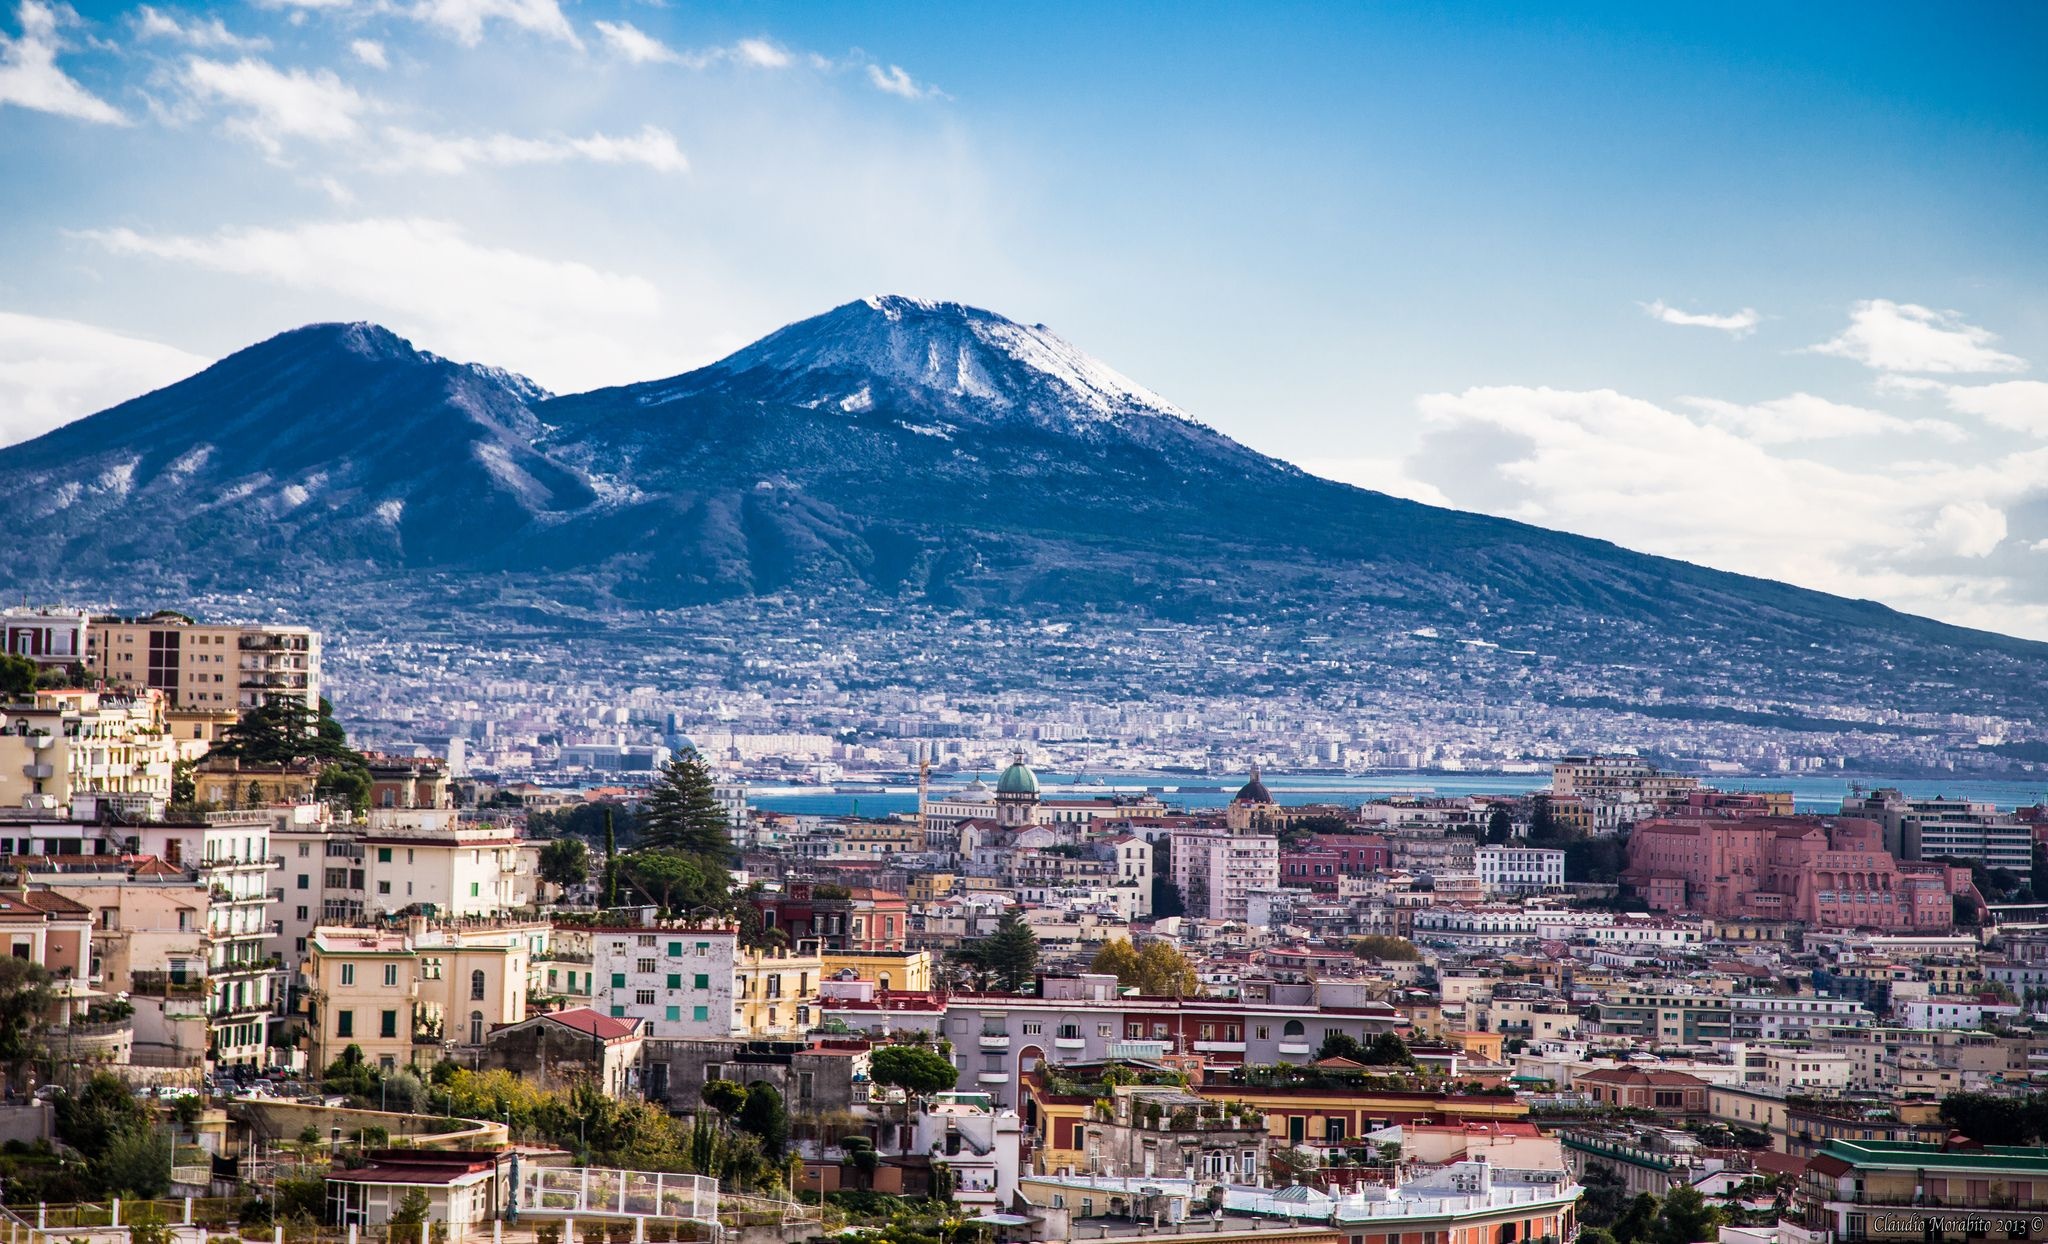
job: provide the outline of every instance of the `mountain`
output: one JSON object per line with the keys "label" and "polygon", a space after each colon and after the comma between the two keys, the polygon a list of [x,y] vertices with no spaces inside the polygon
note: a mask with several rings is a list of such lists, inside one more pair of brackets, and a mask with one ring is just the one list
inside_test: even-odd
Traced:
{"label": "mountain", "polygon": [[1903,701],[1958,707],[2038,697],[2048,679],[2048,646],[1942,625],[1881,607],[1665,559],[1514,522],[1426,506],[1316,478],[1223,436],[1044,329],[957,304],[888,297],[855,302],[780,330],[717,363],[676,377],[557,398],[503,371],[446,361],[370,324],[314,325],[251,347],[184,381],[0,452],[0,523],[38,534],[0,569],[0,587],[98,585],[95,598],[140,581],[155,590],[376,582],[380,593],[455,581],[483,608],[502,590],[617,609],[688,607],[783,592],[870,604],[905,601],[1012,614],[1097,610],[1189,619],[1300,617],[1339,634],[1422,624],[1484,639],[1540,633],[1545,652],[1592,668],[1619,662],[1673,670],[1740,652],[1760,692],[1853,679],[1898,685]]}

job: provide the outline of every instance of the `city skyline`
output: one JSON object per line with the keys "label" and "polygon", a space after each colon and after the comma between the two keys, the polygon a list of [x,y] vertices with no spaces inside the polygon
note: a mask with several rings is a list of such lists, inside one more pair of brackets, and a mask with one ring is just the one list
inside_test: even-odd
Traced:
{"label": "city skyline", "polygon": [[1893,11],[1682,17],[1591,6],[1539,21],[1483,7],[1459,15],[1302,9],[1257,20],[1212,7],[1170,24],[1161,10],[938,22],[862,9],[511,3],[60,6],[25,0],[0,15],[0,163],[29,172],[0,191],[0,444],[114,403],[301,321],[374,318],[442,354],[519,370],[560,391],[659,377],[710,361],[779,325],[864,295],[894,292],[968,302],[1052,329],[1221,431],[1329,477],[2020,635],[2043,636],[2048,499],[2035,483],[2048,456],[2048,317],[2031,214],[2042,186],[2039,16],[2015,8],[1973,7],[1936,25]]}

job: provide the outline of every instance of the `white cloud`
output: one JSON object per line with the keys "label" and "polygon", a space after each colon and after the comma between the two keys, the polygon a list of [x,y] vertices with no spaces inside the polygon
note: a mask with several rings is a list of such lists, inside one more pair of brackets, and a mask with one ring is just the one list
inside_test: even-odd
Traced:
{"label": "white cloud", "polygon": [[796,60],[789,52],[765,38],[747,38],[727,47],[682,51],[672,47],[628,22],[596,21],[594,25],[607,49],[615,55],[633,64],[672,64],[694,69],[703,69],[719,63],[736,63],[750,68],[777,69],[789,67]]}
{"label": "white cloud", "polygon": [[581,48],[582,44],[556,0],[418,0],[406,13],[417,20],[444,28],[465,46],[475,46],[481,41],[486,23],[496,21]]}
{"label": "white cloud", "polygon": [[350,50],[355,59],[365,65],[379,69],[386,69],[389,65],[388,56],[382,43],[368,39],[356,39],[350,42]]}
{"label": "white cloud", "polygon": [[1947,386],[1944,399],[1952,410],[1982,417],[1996,426],[2048,439],[2048,381],[2008,381],[1983,385]]}
{"label": "white cloud", "polygon": [[1385,494],[1436,506],[1447,507],[1451,504],[1441,489],[1431,484],[1411,478],[1406,472],[1404,463],[1397,459],[1360,457],[1356,458],[1303,458],[1294,463],[1311,474]]}
{"label": "white cloud", "polygon": [[646,369],[671,349],[655,319],[661,304],[654,284],[640,276],[603,271],[579,262],[546,258],[479,243],[453,223],[412,217],[304,223],[288,228],[228,228],[209,235],[147,235],[124,227],[78,234],[116,255],[162,260],[231,276],[256,279],[313,295],[318,311],[306,318],[375,318],[443,354],[512,366],[559,391],[571,391],[624,376],[664,374]]}
{"label": "white cloud", "polygon": [[1911,611],[2022,635],[2044,632],[2040,610],[2019,597],[2032,589],[2001,576],[2009,518],[2040,495],[2048,448],[1965,467],[1917,461],[1863,469],[1777,453],[1717,421],[1703,421],[1622,393],[1505,386],[1427,395],[1418,401],[1427,425],[1421,449],[1399,468],[1404,477],[1440,491],[1451,504],[1607,540],[1643,551],[1857,597],[1875,597]]}
{"label": "white cloud", "polygon": [[145,4],[133,14],[131,20],[139,39],[165,39],[196,48],[251,49],[267,47],[269,41],[263,38],[239,36],[228,30],[218,16],[181,22],[176,16]]}
{"label": "white cloud", "polygon": [[659,172],[687,172],[689,162],[671,134],[657,126],[647,125],[638,134],[615,136],[600,133],[576,139],[533,139],[501,134],[478,137],[447,137],[394,127],[383,130],[383,145],[375,166],[385,171],[413,170],[447,174],[458,174],[474,166],[510,166],[556,163],[579,159],[608,164],[639,164]]}
{"label": "white cloud", "polygon": [[117,108],[91,93],[57,66],[56,55],[65,46],[59,34],[60,26],[79,20],[69,6],[55,5],[38,0],[23,0],[16,11],[21,31],[17,36],[0,35],[0,103],[102,124],[128,124],[127,119]]}
{"label": "white cloud", "polygon": [[375,106],[329,70],[280,70],[263,60],[245,57],[231,64],[194,56],[188,59],[183,81],[196,98],[224,103],[239,114],[229,121],[228,129],[252,140],[274,158],[280,156],[285,139],[300,138],[323,142],[347,141],[360,135],[360,118]]}
{"label": "white cloud", "polygon": [[64,423],[189,376],[208,365],[209,360],[163,344],[74,321],[0,311],[0,446],[29,439]]}
{"label": "white cloud", "polygon": [[762,68],[784,68],[792,64],[793,59],[788,52],[769,41],[759,38],[741,39],[733,48],[734,57],[744,64]]}
{"label": "white cloud", "polygon": [[940,94],[935,88],[917,83],[903,68],[892,64],[885,69],[881,66],[870,63],[865,68],[873,86],[884,92],[909,99],[917,99]]}
{"label": "white cloud", "polygon": [[1930,419],[1907,420],[1880,411],[1834,402],[1811,394],[1799,393],[1750,405],[1702,397],[1684,397],[1681,402],[1759,444],[1780,444],[1883,433],[1926,433],[1954,442],[1963,438],[1963,430],[1946,420]]}
{"label": "white cloud", "polygon": [[1810,347],[1811,352],[1851,359],[1873,369],[1892,372],[1951,373],[2016,372],[2026,370],[2027,361],[1992,348],[1997,335],[1964,321],[1958,313],[1880,299],[1861,301],[1852,308],[1850,326],[1832,340]]}
{"label": "white cloud", "polygon": [[1669,305],[1660,299],[1651,303],[1639,304],[1650,317],[1671,325],[1708,328],[1723,331],[1738,337],[1751,333],[1762,320],[1760,313],[1750,307],[1731,314],[1691,313]]}
{"label": "white cloud", "polygon": [[603,21],[593,23],[606,47],[614,53],[633,63],[680,63],[682,59],[680,55],[659,40],[649,35],[630,23]]}

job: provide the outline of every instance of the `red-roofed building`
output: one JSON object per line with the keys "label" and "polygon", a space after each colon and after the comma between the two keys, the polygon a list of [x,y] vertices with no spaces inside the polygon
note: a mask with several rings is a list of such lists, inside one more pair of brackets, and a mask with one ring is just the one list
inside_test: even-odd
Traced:
{"label": "red-roofed building", "polygon": [[543,1089],[576,1080],[597,1079],[608,1095],[615,1096],[638,1089],[645,1042],[645,1020],[609,1017],[589,1007],[571,1007],[495,1028],[486,1035],[484,1049],[488,1065],[534,1079]]}

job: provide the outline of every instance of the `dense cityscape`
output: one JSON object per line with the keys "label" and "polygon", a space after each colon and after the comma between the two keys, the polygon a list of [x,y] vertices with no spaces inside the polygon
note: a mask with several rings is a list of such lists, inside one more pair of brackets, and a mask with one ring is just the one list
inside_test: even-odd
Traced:
{"label": "dense cityscape", "polygon": [[[1383,657],[1371,694],[1348,665],[1323,689],[1262,683],[1278,666],[1313,666],[1313,644],[1217,649],[1198,627],[1109,636],[1052,624],[1006,645],[1009,676],[961,669],[933,632],[885,657],[931,677],[874,678],[866,639],[789,616],[739,642],[613,647],[565,680],[522,644],[332,634],[266,608],[254,623],[201,607],[138,616],[23,605],[0,614],[0,846],[15,877],[0,899],[13,950],[0,984],[4,1212],[14,1232],[128,1240],[235,1229],[251,1238],[803,1241],[847,1232],[902,1244],[1186,1233],[1319,1244],[1810,1244],[2028,1236],[2048,1194],[2048,804],[1921,791],[1916,775],[2027,777],[2027,722],[1867,713],[1837,704],[1825,730],[1734,716],[1711,722],[1537,702],[1446,704],[1440,666]],[[1105,644],[1161,674],[1144,694],[1075,694]],[[1859,778],[1828,807],[1771,783],[1817,773]],[[807,791],[869,791],[870,812],[805,810]],[[1494,793],[1446,794],[1429,787],[1455,773],[1518,779]],[[1398,771],[1412,791],[1330,793],[1374,771]],[[1460,644],[1451,669],[1498,678],[1502,657]]]}

